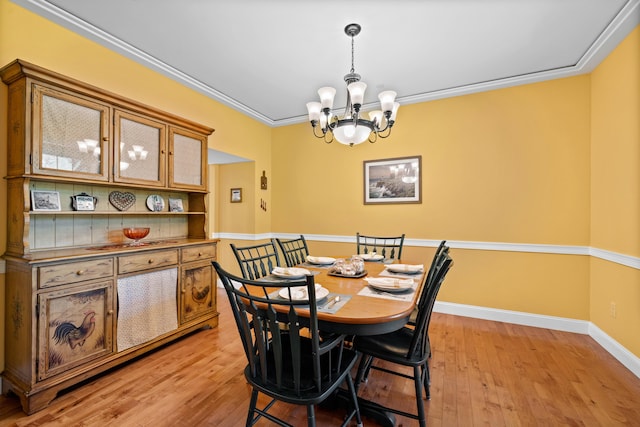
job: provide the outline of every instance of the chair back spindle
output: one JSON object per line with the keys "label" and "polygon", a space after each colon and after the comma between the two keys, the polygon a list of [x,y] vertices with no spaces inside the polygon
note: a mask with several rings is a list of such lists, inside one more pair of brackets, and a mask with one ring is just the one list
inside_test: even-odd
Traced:
{"label": "chair back spindle", "polygon": [[357,254],[363,254],[376,253],[383,256],[386,259],[401,259],[402,252],[405,234],[399,236],[389,237],[384,237],[368,236],[356,233]]}
{"label": "chair back spindle", "polygon": [[276,266],[280,266],[280,259],[274,242],[270,241],[266,243],[242,247],[238,247],[232,243],[230,245],[240,267],[242,276],[249,279],[256,280],[270,274]]}

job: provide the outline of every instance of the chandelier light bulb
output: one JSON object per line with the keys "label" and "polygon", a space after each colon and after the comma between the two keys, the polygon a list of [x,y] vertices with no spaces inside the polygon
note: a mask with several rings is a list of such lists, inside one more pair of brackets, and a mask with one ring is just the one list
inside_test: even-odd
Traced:
{"label": "chandelier light bulb", "polygon": [[306,104],[308,111],[309,117],[309,121],[313,122],[317,122],[320,120],[321,104],[320,102],[310,102]]}
{"label": "chandelier light bulb", "polygon": [[384,91],[379,94],[378,97],[380,101],[382,111],[386,112],[388,111],[392,111],[393,108],[396,95],[396,92],[392,91]]}
{"label": "chandelier light bulb", "polygon": [[368,113],[371,121],[375,124],[378,129],[382,128],[383,114],[384,113],[380,110],[375,110]]}
{"label": "chandelier light bulb", "polygon": [[355,82],[349,84],[347,88],[348,89],[352,105],[356,105],[359,106],[363,104],[364,96],[365,91],[367,86],[364,82]]}
{"label": "chandelier light bulb", "polygon": [[392,112],[391,110],[391,115],[389,119],[390,121],[394,121],[396,120],[396,116],[400,105],[398,102],[394,102]]}
{"label": "chandelier light bulb", "polygon": [[327,109],[331,110],[333,107],[333,103],[336,91],[336,89],[331,87],[321,87],[318,91],[320,98],[321,105],[323,110]]}

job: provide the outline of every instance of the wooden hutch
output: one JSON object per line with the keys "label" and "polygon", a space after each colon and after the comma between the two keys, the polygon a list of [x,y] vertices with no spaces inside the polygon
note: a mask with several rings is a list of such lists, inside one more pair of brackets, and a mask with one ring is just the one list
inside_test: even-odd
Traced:
{"label": "wooden hutch", "polygon": [[[8,86],[7,223],[5,335],[6,351],[2,385],[3,393],[12,392],[19,396],[24,411],[29,414],[46,407],[59,391],[205,326],[217,327],[216,280],[211,261],[216,258],[216,241],[207,238],[207,138],[214,130],[17,59],[0,70],[0,78]],[[123,234],[124,227],[150,227],[150,234],[136,247]]]}

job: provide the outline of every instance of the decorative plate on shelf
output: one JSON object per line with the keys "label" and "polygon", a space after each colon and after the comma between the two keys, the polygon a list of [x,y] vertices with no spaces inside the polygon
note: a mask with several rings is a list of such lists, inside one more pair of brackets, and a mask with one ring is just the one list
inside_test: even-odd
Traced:
{"label": "decorative plate on shelf", "polygon": [[131,207],[135,204],[136,198],[134,194],[129,192],[112,191],[109,195],[109,200],[112,205],[117,209],[121,211],[125,211]]}
{"label": "decorative plate on shelf", "polygon": [[163,198],[159,195],[151,195],[147,197],[146,202],[147,207],[150,211],[157,212],[163,211],[165,206],[165,202]]}

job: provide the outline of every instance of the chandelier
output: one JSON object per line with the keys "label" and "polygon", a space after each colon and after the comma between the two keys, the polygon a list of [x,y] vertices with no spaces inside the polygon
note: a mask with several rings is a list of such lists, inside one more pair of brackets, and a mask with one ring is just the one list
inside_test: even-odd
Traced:
{"label": "chandelier", "polygon": [[336,89],[331,87],[323,87],[318,90],[321,102],[310,102],[306,104],[314,136],[321,138],[327,143],[333,142],[334,138],[340,143],[351,146],[359,144],[367,140],[371,143],[375,143],[378,137],[385,138],[390,135],[392,126],[394,125],[399,103],[395,102],[396,92],[392,91],[383,91],[378,95],[380,102],[381,110],[369,112],[368,119],[361,117],[361,110],[366,84],[360,81],[361,76],[354,71],[354,37],[360,33],[361,25],[353,23],[346,26],[344,30],[347,35],[351,37],[351,68],[349,73],[344,76],[347,87],[347,102],[343,117],[339,117],[332,112],[333,105]]}

